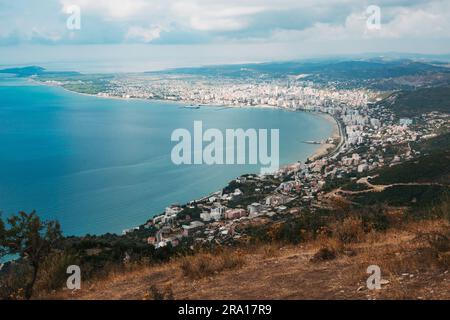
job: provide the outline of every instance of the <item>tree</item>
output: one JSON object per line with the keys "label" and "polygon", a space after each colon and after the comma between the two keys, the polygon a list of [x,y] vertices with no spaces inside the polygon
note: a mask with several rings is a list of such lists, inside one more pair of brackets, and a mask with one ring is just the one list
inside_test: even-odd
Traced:
{"label": "tree", "polygon": [[30,280],[25,282],[24,291],[25,299],[30,299],[32,295],[34,285],[36,281],[38,272],[42,262],[62,238],[59,222],[55,221],[41,221],[34,210],[32,213],[28,214],[24,212],[20,212],[16,215],[8,217],[6,225],[0,217],[0,257],[7,255],[19,255],[24,261],[30,265],[32,272]]}

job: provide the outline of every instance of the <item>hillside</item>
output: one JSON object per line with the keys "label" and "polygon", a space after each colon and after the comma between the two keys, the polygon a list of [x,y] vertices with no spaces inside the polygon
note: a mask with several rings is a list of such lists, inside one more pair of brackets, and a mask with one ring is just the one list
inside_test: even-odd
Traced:
{"label": "hillside", "polygon": [[[190,68],[178,68],[167,71],[173,74],[182,74],[212,76],[242,77],[259,75],[260,76],[284,77],[287,75],[293,75],[306,74],[313,75],[318,79],[333,81],[346,81],[352,79],[382,79],[405,76],[420,75],[439,72],[446,73],[450,73],[450,69],[425,63],[408,60],[384,60],[378,59],[356,60],[338,60],[307,61],[251,64],[225,65]],[[152,73],[160,73],[158,72],[149,72]]]}
{"label": "hillside", "polygon": [[42,67],[38,66],[28,66],[26,67],[20,67],[14,68],[0,69],[0,73],[13,74],[20,77],[29,77],[33,76],[46,77],[73,77],[81,75],[80,73],[72,71],[49,71]]}
{"label": "hillside", "polygon": [[[62,291],[43,297],[49,299],[221,299],[253,299],[257,300],[272,299],[450,299],[450,275],[448,271],[450,260],[450,252],[443,253],[433,241],[429,241],[428,236],[437,232],[450,234],[449,222],[435,221],[426,223],[413,223],[386,233],[373,233],[368,235],[360,242],[345,245],[336,258],[329,257],[322,260],[317,253],[329,246],[337,246],[336,242],[325,240],[312,241],[301,245],[285,245],[277,243],[266,245],[259,245],[246,249],[227,250],[214,255],[202,254],[186,258],[177,258],[166,264],[149,267],[131,267],[126,271],[117,272],[101,280],[84,284],[81,290],[74,292]],[[368,276],[365,269],[372,264],[380,265],[384,285],[381,290],[369,291],[365,283]]]}
{"label": "hillside", "polygon": [[400,117],[411,117],[418,116],[424,113],[435,111],[441,112],[450,113],[450,87],[446,86],[444,87],[422,88],[412,91],[404,91],[392,94],[384,100],[378,103],[388,106],[394,113]]}
{"label": "hillside", "polygon": [[[441,152],[438,147],[445,138],[441,136],[427,141],[421,148],[427,155],[417,160],[378,170],[374,179],[363,178],[354,183],[360,185],[366,183],[366,187],[356,191],[333,190],[324,196],[324,204],[328,198],[331,208],[319,210],[314,213],[303,212],[276,221],[246,225],[248,237],[231,247],[214,246],[172,256],[170,260],[149,264],[126,264],[99,278],[95,277],[85,283],[80,291],[72,292],[60,290],[52,294],[44,294],[38,298],[53,299],[270,299],[450,299],[450,209],[448,180],[444,180],[437,172],[448,164],[441,158],[449,152]],[[382,271],[383,285],[381,290],[367,290],[366,283],[367,275],[366,270],[369,265],[378,265]],[[411,169],[414,174],[406,175]]]}
{"label": "hillside", "polygon": [[445,150],[432,153],[432,154],[421,157],[416,160],[408,161],[403,164],[396,166],[383,168],[377,171],[377,176],[370,180],[372,184],[377,184],[411,183],[432,182],[446,184],[450,181],[450,150]]}
{"label": "hillside", "polygon": [[0,69],[0,73],[15,74],[15,75],[24,77],[42,74],[43,73],[45,72],[45,69],[41,67],[37,66],[29,66],[25,67],[20,67],[14,68]]}

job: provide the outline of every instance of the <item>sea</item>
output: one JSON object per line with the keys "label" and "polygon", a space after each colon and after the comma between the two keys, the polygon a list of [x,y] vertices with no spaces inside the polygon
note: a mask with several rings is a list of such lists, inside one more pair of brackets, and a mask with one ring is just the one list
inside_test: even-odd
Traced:
{"label": "sea", "polygon": [[205,196],[226,186],[229,181],[244,173],[260,173],[259,165],[176,165],[171,160],[171,151],[176,143],[170,140],[173,130],[184,128],[192,131],[195,121],[202,121],[204,129],[215,128],[223,132],[227,129],[279,129],[280,141],[280,164],[284,165],[306,160],[319,146],[302,142],[310,140],[318,141],[329,137],[333,130],[333,124],[317,114],[265,108],[230,108],[211,106],[202,106],[198,109],[188,108],[182,103],[143,100],[103,98],[73,93],[59,87],[48,86],[12,76],[2,75],[0,79],[0,210],[4,218],[20,211],[30,212],[34,209],[43,220],[58,219],[65,235],[120,233],[125,229],[142,224],[155,215],[163,212],[166,206],[177,203],[181,204]]}

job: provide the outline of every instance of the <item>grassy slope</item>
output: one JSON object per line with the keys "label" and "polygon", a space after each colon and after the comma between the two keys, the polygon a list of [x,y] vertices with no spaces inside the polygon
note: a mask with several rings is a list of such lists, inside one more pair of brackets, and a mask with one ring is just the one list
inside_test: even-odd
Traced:
{"label": "grassy slope", "polygon": [[[449,232],[449,223],[442,221],[411,223],[403,228],[390,231],[386,233],[372,233],[360,242],[347,245],[343,253],[333,260],[318,262],[310,261],[316,252],[325,245],[329,245],[328,240],[318,240],[299,245],[284,246],[277,244],[261,245],[245,250],[235,249],[214,255],[204,266],[204,270],[209,270],[200,278],[194,278],[184,272],[186,264],[199,264],[199,259],[205,259],[198,255],[190,257],[188,261],[181,259],[175,259],[166,264],[134,269],[114,274],[102,280],[84,284],[80,291],[73,293],[61,291],[44,298],[83,299],[152,299],[158,294],[159,298],[192,299],[366,299],[371,298],[394,299],[450,299],[450,274],[445,272],[448,261],[443,264],[442,257],[449,259],[448,252],[441,256],[437,255],[435,246],[429,244],[421,235],[439,232]],[[371,264],[379,265],[382,271],[382,277],[390,282],[382,290],[369,291],[364,284],[367,278],[366,269]],[[221,260],[220,267],[229,256],[238,256],[241,263],[231,263],[230,268],[216,271],[211,267],[216,261]]]}

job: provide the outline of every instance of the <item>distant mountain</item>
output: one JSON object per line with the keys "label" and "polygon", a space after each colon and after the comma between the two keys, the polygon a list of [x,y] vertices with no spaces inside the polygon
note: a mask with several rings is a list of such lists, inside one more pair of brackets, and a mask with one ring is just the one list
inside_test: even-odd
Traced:
{"label": "distant mountain", "polygon": [[450,69],[442,66],[438,66],[406,59],[402,60],[387,61],[380,58],[365,60],[339,60],[331,61],[327,60],[316,62],[279,62],[255,64],[224,65],[174,69],[157,73],[183,74],[209,76],[244,77],[264,76],[277,77],[282,77],[288,75],[293,75],[308,74],[314,78],[325,79],[332,81],[342,81],[358,79],[383,79],[403,76],[420,75],[439,72],[450,74]]}
{"label": "distant mountain", "polygon": [[309,80],[323,84],[332,84],[340,88],[367,88],[385,91],[412,89],[425,86],[450,85],[450,69],[446,64],[438,63],[432,63],[402,59],[393,60],[385,57],[375,57],[375,58],[355,60],[336,59],[332,60],[312,60],[297,62],[276,62],[255,64],[224,65],[187,68],[181,68],[149,73],[153,74],[190,76],[195,77],[220,77],[234,79],[294,79],[301,76],[301,80]]}
{"label": "distant mountain", "polygon": [[37,66],[26,66],[28,67],[9,68],[0,70],[0,73],[5,73],[14,74],[20,76],[26,76],[39,75],[45,72],[45,69],[41,67]]}
{"label": "distant mountain", "polygon": [[46,69],[39,66],[29,66],[25,67],[21,67],[2,69],[1,68],[0,73],[3,73],[14,74],[20,77],[41,76],[43,75],[48,76],[58,75],[59,76],[71,76],[80,75],[80,73],[72,71],[47,71]]}

